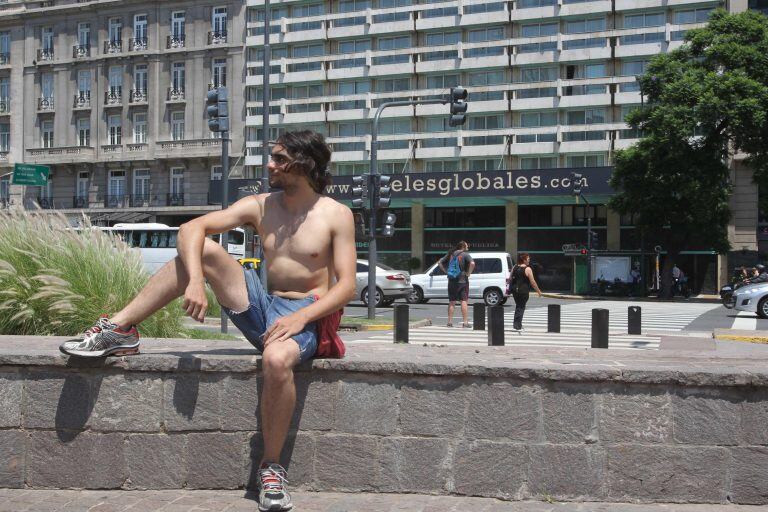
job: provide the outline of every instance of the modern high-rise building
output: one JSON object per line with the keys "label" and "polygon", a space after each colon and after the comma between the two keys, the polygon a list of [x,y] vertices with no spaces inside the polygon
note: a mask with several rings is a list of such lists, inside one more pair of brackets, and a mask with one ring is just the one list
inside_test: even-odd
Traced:
{"label": "modern high-rise building", "polygon": [[[73,218],[85,212],[94,222],[109,224],[121,221],[156,221],[174,224],[218,207],[208,195],[220,177],[221,140],[213,137],[208,128],[205,110],[206,94],[211,87],[228,86],[233,116],[230,153],[242,168],[244,115],[242,77],[244,66],[245,2],[228,0],[149,1],[84,0],[10,1],[0,2],[0,175],[0,207],[19,206],[55,209]],[[46,187],[11,186],[9,174],[16,163],[44,164],[52,170]]]}
{"label": "modern high-rise building", "polygon": [[[447,105],[395,107],[384,111],[380,125],[379,172],[396,176],[393,206],[399,218],[397,236],[382,242],[382,259],[403,268],[409,259],[418,258],[417,268],[429,265],[459,240],[467,240],[474,250],[528,251],[542,268],[541,282],[549,289],[568,289],[581,269],[578,261],[563,255],[562,244],[584,242],[588,215],[597,233],[597,247],[606,251],[639,250],[642,244],[630,218],[622,218],[604,206],[611,194],[607,184],[613,153],[636,142],[638,134],[624,123],[625,114],[642,103],[637,80],[653,56],[679,47],[687,30],[704,26],[711,10],[721,6],[737,13],[760,2],[688,0],[451,0],[361,0],[271,1],[270,139],[282,130],[311,129],[325,133],[334,150],[332,170],[340,184],[349,183],[345,176],[367,172],[370,159],[372,119],[382,101],[445,96],[451,86],[462,85],[469,89],[469,115],[465,126],[450,128]],[[261,166],[264,0],[247,0],[246,163],[248,176],[259,176]],[[757,196],[749,172],[737,160],[732,167],[734,217],[731,228],[731,265],[741,255],[746,259],[757,259]],[[680,264],[694,278],[696,290],[714,290],[727,273],[728,260],[704,248],[690,248]],[[582,173],[589,184],[585,191],[592,205],[576,204],[563,180],[573,171]],[[344,185],[333,190],[344,199]],[[362,257],[366,244],[358,244]]]}

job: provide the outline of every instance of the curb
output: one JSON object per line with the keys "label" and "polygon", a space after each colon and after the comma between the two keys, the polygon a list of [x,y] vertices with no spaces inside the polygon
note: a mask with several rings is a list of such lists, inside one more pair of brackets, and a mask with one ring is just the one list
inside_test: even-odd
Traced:
{"label": "curb", "polygon": [[[345,323],[339,325],[339,329],[358,331],[375,331],[394,330],[394,324],[367,324]],[[418,328],[432,325],[431,319],[424,319],[409,323],[409,328]]]}
{"label": "curb", "polygon": [[546,298],[576,300],[594,300],[598,301],[602,300],[634,302],[657,302],[670,303],[674,302],[685,303],[720,303],[721,299],[715,296],[710,296],[692,297],[688,299],[680,298],[675,298],[669,299],[653,297],[632,297],[610,296],[598,296],[580,295],[564,294],[542,293],[542,297]]}

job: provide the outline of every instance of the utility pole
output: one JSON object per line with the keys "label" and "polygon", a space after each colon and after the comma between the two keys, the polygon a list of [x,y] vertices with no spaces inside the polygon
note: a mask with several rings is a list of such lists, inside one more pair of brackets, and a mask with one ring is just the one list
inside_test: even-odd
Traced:
{"label": "utility pole", "polygon": [[593,235],[591,223],[591,206],[587,199],[582,195],[582,174],[580,173],[571,172],[572,193],[576,198],[577,205],[580,197],[583,200],[586,206],[585,210],[587,219],[587,269],[588,287],[591,288],[592,272],[592,260],[593,256],[592,251],[592,247]]}
{"label": "utility pole", "polygon": [[[271,158],[271,152],[269,144],[270,120],[270,101],[271,97],[270,84],[271,46],[270,45],[270,33],[271,13],[270,0],[265,0],[264,21],[264,29],[263,82],[262,89],[263,93],[262,104],[262,176],[260,181],[261,185],[260,189],[261,193],[265,193],[269,192],[269,174],[268,165]],[[266,291],[268,288],[266,266],[264,252],[263,240],[260,240],[260,251],[259,274],[262,285]]]}

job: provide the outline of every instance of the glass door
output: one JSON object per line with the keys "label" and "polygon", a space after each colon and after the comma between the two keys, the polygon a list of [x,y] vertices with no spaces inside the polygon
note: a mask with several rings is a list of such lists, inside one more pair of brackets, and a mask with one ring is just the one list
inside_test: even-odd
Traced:
{"label": "glass door", "polygon": [[108,190],[107,205],[116,207],[122,205],[126,194],[126,171],[110,171],[108,185]]}
{"label": "glass door", "polygon": [[139,206],[148,205],[150,194],[150,169],[134,169],[133,192],[132,206]]}

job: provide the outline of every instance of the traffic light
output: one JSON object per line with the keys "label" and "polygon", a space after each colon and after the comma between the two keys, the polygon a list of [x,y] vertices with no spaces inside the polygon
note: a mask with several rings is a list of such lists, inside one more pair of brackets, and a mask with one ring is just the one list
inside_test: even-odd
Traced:
{"label": "traffic light", "polygon": [[598,233],[594,231],[590,231],[590,242],[591,248],[595,248],[597,246],[599,239]]}
{"label": "traffic light", "polygon": [[572,194],[575,196],[579,196],[581,193],[582,178],[582,174],[573,172],[571,174]]}
{"label": "traffic light", "polygon": [[396,215],[389,211],[382,211],[380,221],[378,224],[381,226],[377,229],[377,234],[383,237],[390,237],[394,235],[395,229]]}
{"label": "traffic light", "polygon": [[222,132],[229,131],[228,96],[228,92],[226,87],[219,87],[208,91],[206,99],[206,110],[208,117],[208,127],[213,132]]}
{"label": "traffic light", "polygon": [[352,195],[353,193],[352,206],[355,208],[366,208],[366,200],[368,196],[368,191],[366,182],[367,174],[365,175],[357,175],[353,176],[353,182]]}
{"label": "traffic light", "polygon": [[450,112],[451,116],[449,122],[449,126],[453,127],[463,125],[466,120],[467,103],[465,101],[468,95],[468,91],[462,87],[452,87],[450,90],[450,99],[451,103],[450,108]]}
{"label": "traffic light", "polygon": [[391,188],[389,184],[391,181],[391,176],[377,175],[372,175],[373,179],[372,188],[373,189],[375,208],[387,208],[391,202]]}

